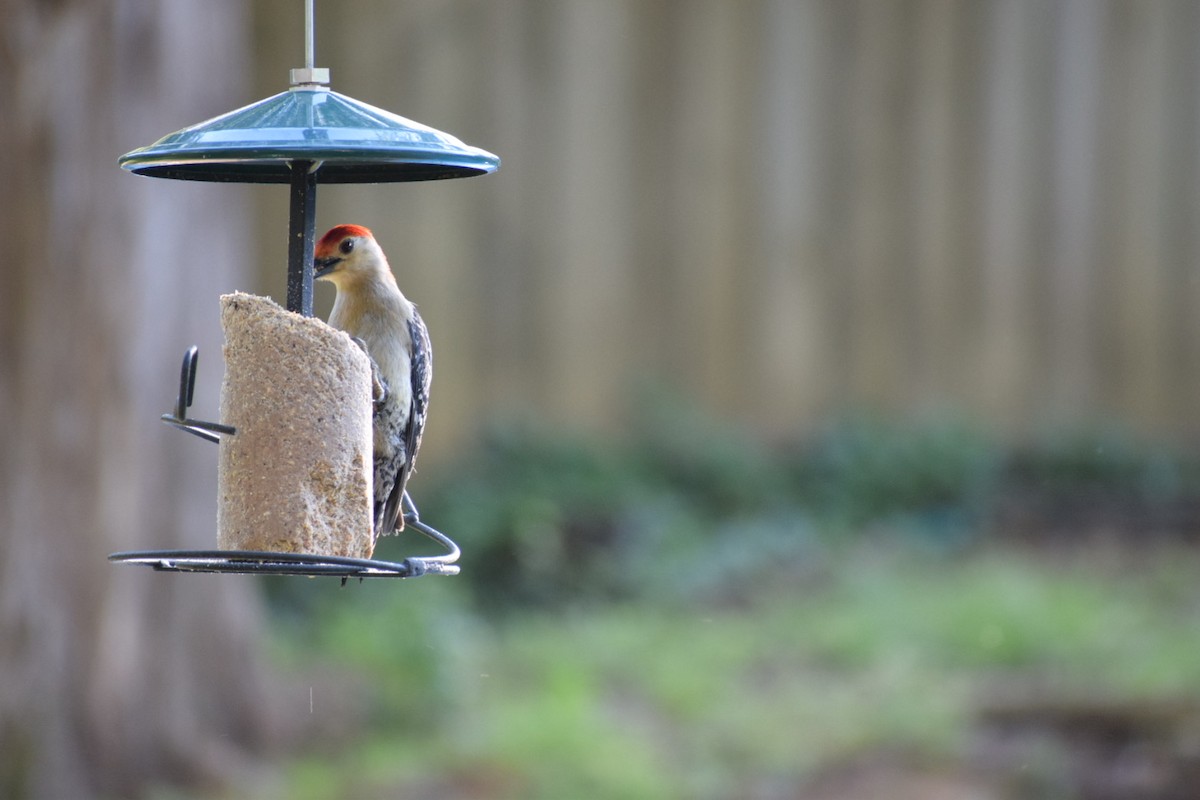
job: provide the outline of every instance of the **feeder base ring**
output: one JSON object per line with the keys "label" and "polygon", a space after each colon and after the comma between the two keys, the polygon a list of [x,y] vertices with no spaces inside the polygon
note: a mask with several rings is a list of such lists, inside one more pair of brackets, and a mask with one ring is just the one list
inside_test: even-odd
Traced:
{"label": "feeder base ring", "polygon": [[437,558],[410,557],[400,562],[294,553],[224,550],[162,550],[117,552],[107,556],[110,562],[144,564],[158,571],[268,575],[329,576],[348,578],[410,578],[427,574],[454,575],[459,573],[459,566]]}

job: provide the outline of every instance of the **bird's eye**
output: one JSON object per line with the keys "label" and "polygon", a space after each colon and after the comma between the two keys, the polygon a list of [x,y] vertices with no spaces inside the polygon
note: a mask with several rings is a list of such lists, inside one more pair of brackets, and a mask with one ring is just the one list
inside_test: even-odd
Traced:
{"label": "bird's eye", "polygon": [[351,238],[347,238],[342,241],[339,246],[339,250],[344,254],[350,254],[353,250],[356,242]]}

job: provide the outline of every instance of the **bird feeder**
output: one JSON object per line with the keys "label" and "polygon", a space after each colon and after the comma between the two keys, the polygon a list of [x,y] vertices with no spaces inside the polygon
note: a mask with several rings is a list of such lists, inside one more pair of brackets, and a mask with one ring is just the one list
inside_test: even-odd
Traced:
{"label": "bird feeder", "polygon": [[[315,67],[313,1],[306,0],[306,66],[292,71],[289,90],[168,135],[119,158],[121,168],[145,176],[194,181],[289,184],[290,197],[286,311],[312,317],[316,188],[319,183],[380,183],[439,180],[487,174],[499,169],[499,158],[450,135],[331,90],[329,69]],[[363,558],[261,550],[151,551],[114,553],[110,561],[146,564],[159,571],[224,572],[251,574],[333,575],[343,577],[413,577],[425,574],[457,574],[459,549],[450,538],[421,521],[415,505],[405,493],[404,527],[415,529],[446,549],[443,555],[389,562]],[[176,405],[162,421],[217,444],[238,434],[234,426],[197,420],[188,416],[195,384],[197,351],[193,346],[184,356]]]}

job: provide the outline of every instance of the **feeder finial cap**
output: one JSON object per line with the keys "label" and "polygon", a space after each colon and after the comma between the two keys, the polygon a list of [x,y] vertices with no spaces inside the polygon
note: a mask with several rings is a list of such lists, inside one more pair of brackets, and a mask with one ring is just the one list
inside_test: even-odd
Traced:
{"label": "feeder finial cap", "polygon": [[295,87],[323,86],[327,87],[331,84],[330,72],[329,68],[320,68],[306,67],[304,68],[294,68],[290,70],[290,86]]}

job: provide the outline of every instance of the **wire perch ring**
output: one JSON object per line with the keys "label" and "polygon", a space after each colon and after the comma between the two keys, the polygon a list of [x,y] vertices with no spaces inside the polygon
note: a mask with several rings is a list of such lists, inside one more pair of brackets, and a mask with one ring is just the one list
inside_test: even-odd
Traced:
{"label": "wire perch ring", "polygon": [[401,562],[391,562],[330,556],[325,557],[300,554],[253,551],[216,551],[136,551],[116,553],[109,556],[110,561],[125,563],[139,563],[151,566],[155,571],[304,576],[339,576],[345,581],[350,578],[385,577],[406,578],[429,574],[457,575],[458,567],[451,565],[438,565],[438,569],[430,569],[423,559],[408,558]]}
{"label": "wire perch ring", "polygon": [[[110,554],[107,560],[118,563],[146,564],[157,571],[342,577],[343,586],[350,577],[362,578],[373,577],[410,578],[425,575],[457,575],[461,569],[456,563],[461,554],[460,547],[449,537],[422,521],[410,494],[406,490],[403,497],[405,527],[414,529],[443,547],[446,552],[436,556],[409,557],[400,562],[298,553],[224,550],[198,550],[128,551]],[[181,370],[179,393],[173,411],[160,417],[164,423],[214,443],[220,443],[222,436],[236,435],[235,427],[189,418],[186,413],[193,401],[198,360],[198,347],[193,345],[185,352]]]}
{"label": "wire perch ring", "polygon": [[111,554],[107,559],[112,562],[150,565],[155,571],[341,577],[343,582],[352,577],[361,579],[371,577],[410,578],[425,575],[457,575],[460,569],[456,562],[460,554],[458,546],[442,533],[422,522],[411,512],[405,514],[406,524],[447,548],[447,554],[430,557],[410,557],[397,562],[334,556],[256,551],[210,550],[186,551],[131,551]]}

